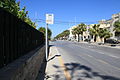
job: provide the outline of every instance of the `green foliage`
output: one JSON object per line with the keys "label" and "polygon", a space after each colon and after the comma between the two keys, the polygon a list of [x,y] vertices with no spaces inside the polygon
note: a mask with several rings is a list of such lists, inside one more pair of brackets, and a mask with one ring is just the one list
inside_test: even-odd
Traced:
{"label": "green foliage", "polygon": [[79,31],[77,32],[83,35],[83,31],[84,33],[87,29],[86,30],[86,25],[83,23],[82,23],[78,25],[78,29]]}
{"label": "green foliage", "polygon": [[28,16],[25,20],[25,22],[32,26],[32,27],[36,28],[36,25],[34,21],[33,23],[29,17]]}
{"label": "green foliage", "polygon": [[0,1],[1,4],[0,7],[4,8],[4,9],[13,14],[16,16],[17,16],[18,12],[20,9],[19,5],[20,3],[21,2],[15,3],[15,1],[13,0],[2,0],[4,1]]}
{"label": "green foliage", "polygon": [[73,36],[74,34],[75,40],[76,38],[76,33],[77,35],[76,29],[75,27],[72,31]]}
{"label": "green foliage", "polygon": [[112,33],[109,33],[111,32],[106,29],[102,28],[99,29],[99,34],[100,38],[106,38],[104,39],[109,38],[112,36]]}
{"label": "green foliage", "polygon": [[59,34],[55,37],[56,39],[65,37],[69,36],[70,32],[69,30],[67,30],[63,31],[63,32]]}
{"label": "green foliage", "polygon": [[[85,32],[87,29],[86,30],[86,25],[83,23],[80,24],[75,28],[72,30],[72,34],[76,36],[77,33],[78,37],[81,33],[82,36],[84,31]],[[78,38],[78,43],[79,41],[79,37]]]}
{"label": "green foliage", "polygon": [[93,26],[94,27],[89,29],[90,35],[95,36],[95,39],[98,35],[100,38],[105,38],[103,39],[110,38],[112,36],[112,32],[111,34],[110,31],[108,29],[104,28],[99,28],[100,25],[96,25],[96,24]]}
{"label": "green foliage", "polygon": [[18,18],[21,18],[21,20],[25,21],[26,17],[27,17],[28,11],[25,11],[26,7],[23,7],[22,10],[18,11],[18,16],[17,14]]}
{"label": "green foliage", "polygon": [[114,23],[115,29],[114,27],[115,34],[116,36],[120,36],[120,21],[118,21]]}
{"label": "green foliage", "polygon": [[83,32],[87,30],[86,27],[87,26],[83,23],[79,24],[78,26],[72,30],[72,33],[75,34],[83,34]]}
{"label": "green foliage", "polygon": [[[45,27],[40,27],[38,30],[44,34],[45,37],[46,31]],[[52,33],[52,32],[48,27],[48,38],[50,41]]]}
{"label": "green foliage", "polygon": [[69,36],[70,33],[69,30],[65,30],[63,33],[63,34],[65,37]]}
{"label": "green foliage", "polygon": [[6,10],[19,18],[23,21],[27,23],[33,27],[36,28],[36,27],[35,23],[31,21],[31,19],[27,16],[28,12],[27,10],[26,12],[26,7],[22,7],[24,8],[20,9],[20,2],[17,2],[16,4],[15,0],[4,0],[0,1],[0,7],[4,8]]}
{"label": "green foliage", "polygon": [[101,26],[96,24],[93,26],[94,27],[89,29],[90,35],[93,35],[98,36],[99,34],[99,26]]}

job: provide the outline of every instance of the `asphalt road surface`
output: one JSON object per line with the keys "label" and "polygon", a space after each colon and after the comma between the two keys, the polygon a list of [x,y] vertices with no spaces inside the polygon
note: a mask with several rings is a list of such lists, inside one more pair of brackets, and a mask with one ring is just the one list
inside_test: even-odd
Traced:
{"label": "asphalt road surface", "polygon": [[[107,47],[100,46],[96,45],[92,45],[87,43],[78,43],[66,41],[54,41],[49,44],[56,47],[64,62],[65,68],[66,66],[66,71],[68,71],[71,77],[71,80],[120,80],[120,49],[118,49]],[[58,68],[57,66],[56,68]]]}

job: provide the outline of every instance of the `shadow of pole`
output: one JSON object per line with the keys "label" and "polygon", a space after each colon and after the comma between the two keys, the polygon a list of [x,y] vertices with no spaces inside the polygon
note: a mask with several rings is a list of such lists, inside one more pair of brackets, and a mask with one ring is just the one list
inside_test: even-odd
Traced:
{"label": "shadow of pole", "polygon": [[52,60],[56,57],[62,56],[60,55],[56,55],[54,56],[47,61],[48,63],[51,59]]}

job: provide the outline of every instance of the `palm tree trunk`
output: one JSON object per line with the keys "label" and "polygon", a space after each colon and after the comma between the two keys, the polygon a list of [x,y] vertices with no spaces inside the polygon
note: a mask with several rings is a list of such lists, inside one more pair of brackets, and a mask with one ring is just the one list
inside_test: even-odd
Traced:
{"label": "palm tree trunk", "polygon": [[80,41],[79,38],[79,33],[78,36],[78,43]]}
{"label": "palm tree trunk", "polygon": [[101,39],[98,35],[96,38],[96,42],[101,42]]}
{"label": "palm tree trunk", "polygon": [[84,43],[84,37],[83,33],[84,35],[84,31],[81,35],[82,35],[82,40]]}
{"label": "palm tree trunk", "polygon": [[93,35],[93,40],[92,38],[93,41],[91,42],[96,42],[94,41],[95,39],[95,35]]}
{"label": "palm tree trunk", "polygon": [[84,43],[84,36],[82,34],[83,40],[82,40]]}
{"label": "palm tree trunk", "polygon": [[76,33],[75,35],[75,40],[76,38]]}
{"label": "palm tree trunk", "polygon": [[106,38],[102,38],[102,43],[104,43],[105,39]]}

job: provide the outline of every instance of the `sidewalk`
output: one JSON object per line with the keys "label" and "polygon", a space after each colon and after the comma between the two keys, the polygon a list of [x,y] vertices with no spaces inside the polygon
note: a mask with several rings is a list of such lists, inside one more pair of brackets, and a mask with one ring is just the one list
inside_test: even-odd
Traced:
{"label": "sidewalk", "polygon": [[59,59],[61,57],[57,50],[55,46],[52,46],[51,45],[50,50],[48,61],[46,68],[46,77],[45,75],[46,79],[44,80],[64,80],[65,79],[64,72],[62,68],[63,67],[59,67],[61,66]]}

